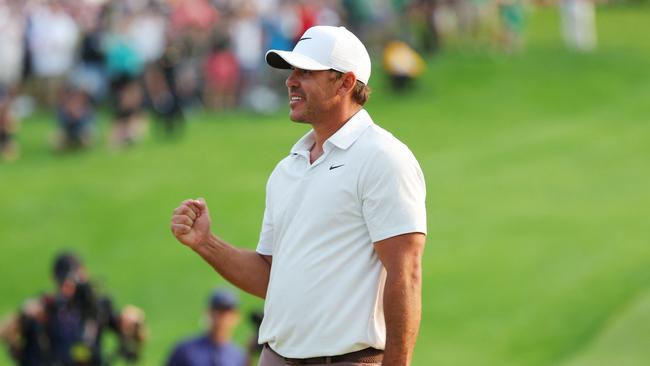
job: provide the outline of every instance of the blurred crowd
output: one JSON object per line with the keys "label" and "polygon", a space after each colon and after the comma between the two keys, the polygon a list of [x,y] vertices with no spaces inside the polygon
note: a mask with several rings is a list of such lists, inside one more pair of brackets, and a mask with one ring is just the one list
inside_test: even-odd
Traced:
{"label": "blurred crowd", "polygon": [[[189,112],[205,109],[219,111],[243,108],[261,113],[273,113],[284,101],[283,76],[264,68],[264,52],[269,49],[290,49],[305,30],[314,25],[344,25],[361,38],[375,56],[383,54],[383,66],[394,88],[403,90],[424,70],[424,57],[435,53],[447,40],[457,37],[484,40],[494,48],[509,54],[522,49],[526,10],[533,5],[543,5],[543,0],[533,4],[520,0],[115,0],[0,0],[0,160],[15,160],[20,152],[15,137],[19,120],[35,108],[46,108],[53,111],[58,126],[51,142],[55,152],[89,147],[97,137],[96,112],[98,106],[105,106],[112,121],[108,137],[110,146],[117,148],[136,143],[148,130],[148,120],[154,120],[155,130],[166,136],[178,136]],[[596,45],[593,2],[589,0],[559,0],[565,38],[572,48],[591,51]]]}

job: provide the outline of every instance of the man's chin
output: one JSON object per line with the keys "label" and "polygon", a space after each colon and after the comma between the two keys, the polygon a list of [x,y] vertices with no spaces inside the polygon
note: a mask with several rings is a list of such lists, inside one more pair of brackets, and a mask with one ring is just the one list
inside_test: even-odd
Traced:
{"label": "man's chin", "polygon": [[294,115],[290,113],[289,116],[290,120],[297,123],[308,123],[304,118],[304,117],[298,115]]}

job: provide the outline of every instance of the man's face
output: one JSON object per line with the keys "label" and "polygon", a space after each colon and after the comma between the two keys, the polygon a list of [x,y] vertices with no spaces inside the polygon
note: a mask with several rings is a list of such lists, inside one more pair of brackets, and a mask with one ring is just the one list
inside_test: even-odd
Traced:
{"label": "man's face", "polygon": [[68,298],[72,298],[75,294],[80,284],[88,284],[88,275],[84,267],[80,267],[69,274],[68,274],[66,279],[59,284],[59,293]]}
{"label": "man's face", "polygon": [[336,72],[327,70],[323,71],[313,71],[298,69],[293,69],[286,81],[286,85],[288,89],[290,110],[290,119],[295,122],[316,123],[323,118],[332,107],[339,101],[340,97],[336,92],[340,85],[340,81]]}
{"label": "man's face", "polygon": [[214,332],[223,332],[228,335],[230,335],[232,331],[239,321],[239,312],[235,309],[221,310],[223,309],[214,309],[209,311],[211,331]]}

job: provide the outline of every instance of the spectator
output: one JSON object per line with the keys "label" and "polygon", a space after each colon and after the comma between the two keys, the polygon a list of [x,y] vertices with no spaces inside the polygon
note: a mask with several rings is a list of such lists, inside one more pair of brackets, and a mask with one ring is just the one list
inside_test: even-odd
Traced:
{"label": "spectator", "polygon": [[240,66],[240,85],[238,89],[239,94],[238,101],[240,103],[245,102],[244,98],[257,81],[257,78],[261,60],[263,60],[263,32],[262,25],[258,18],[257,10],[251,2],[246,5],[242,6],[232,23],[230,30],[230,36],[234,53]]}
{"label": "spectator", "polygon": [[339,12],[340,10],[331,2],[326,1],[322,0],[322,1],[317,2],[317,9],[316,20],[315,25],[322,25],[337,26],[341,25],[341,16]]}
{"label": "spectator", "polygon": [[207,105],[216,110],[225,110],[235,108],[237,100],[237,90],[240,79],[240,74],[239,65],[235,55],[230,49],[229,39],[224,36],[215,40],[213,48],[211,52],[207,57],[205,65],[206,87],[206,91],[204,99]]}
{"label": "spectator", "polygon": [[123,18],[113,25],[113,32],[108,36],[106,53],[107,61],[107,68],[111,86],[111,92],[115,116],[110,141],[114,147],[129,145],[137,141],[144,133],[146,126],[142,114],[144,98],[140,83],[140,79],[143,69],[143,61],[128,36],[129,25],[132,20],[131,18]]}
{"label": "spectator", "polygon": [[293,41],[298,42],[300,38],[300,35],[304,33],[308,29],[316,25],[318,25],[317,22],[318,13],[316,8],[308,2],[299,2],[297,6],[297,13],[299,20],[299,25],[297,29],[296,37]]}
{"label": "spectator", "polygon": [[176,48],[170,44],[166,49],[161,59],[147,67],[144,77],[144,82],[149,105],[157,121],[167,137],[175,136],[180,132],[184,122],[184,119],[181,107],[181,103],[177,95],[176,70],[178,63]]}
{"label": "spectator", "polygon": [[23,42],[25,23],[24,19],[15,5],[4,0],[0,0],[0,87],[12,88],[19,83],[23,67],[24,44]]}
{"label": "spectator", "polygon": [[397,91],[404,91],[411,87],[413,82],[424,70],[425,64],[423,59],[418,53],[405,43],[400,41],[390,41],[384,49],[383,60],[384,67],[390,79],[392,88]]}
{"label": "spectator", "polygon": [[347,16],[347,23],[350,27],[351,31],[356,34],[359,34],[361,39],[364,39],[365,32],[368,24],[371,23],[372,14],[371,6],[368,0],[342,0],[341,4]]}
{"label": "spectator", "polygon": [[564,39],[568,47],[574,49],[581,51],[591,51],[596,48],[597,39],[596,36],[596,22],[595,24],[596,13],[593,0],[560,0],[560,6],[562,21],[562,28]]}
{"label": "spectator", "polygon": [[106,12],[101,10],[101,8],[91,8],[84,12],[84,17],[80,21],[83,32],[82,39],[79,46],[79,59],[77,64],[74,68],[71,77],[72,82],[80,87],[87,92],[95,103],[105,97],[107,90],[106,60],[103,45],[106,30],[104,19]]}
{"label": "spectator", "polygon": [[12,112],[12,105],[13,97],[12,93],[7,90],[4,90],[0,84],[0,159],[10,162],[16,160],[19,156],[19,146],[15,140],[15,133],[18,127],[18,121]]}
{"label": "spectator", "polygon": [[418,0],[411,3],[408,13],[413,30],[413,38],[417,49],[429,55],[437,52],[440,46],[440,40],[436,22],[434,21],[436,12],[436,0]]}
{"label": "spectator", "polygon": [[42,85],[37,90],[44,94],[40,98],[49,106],[54,106],[58,90],[67,74],[72,69],[79,33],[78,28],[75,22],[65,11],[59,1],[49,1],[46,6],[37,7],[32,15],[30,32],[28,32],[28,45],[30,49],[32,60],[32,69],[38,83]]}
{"label": "spectator", "polygon": [[521,0],[497,0],[498,8],[501,27],[500,34],[501,45],[504,51],[511,53],[520,50],[523,44],[522,34],[525,26],[525,17],[523,5]]}
{"label": "spectator", "polygon": [[267,13],[263,19],[262,23],[265,36],[265,40],[264,49],[277,49],[288,50],[292,49],[295,43],[295,38],[299,24],[295,9],[292,3],[287,1],[283,1],[278,8],[272,9]]}
{"label": "spectator", "polygon": [[55,141],[55,151],[63,151],[87,148],[91,145],[94,132],[94,108],[88,94],[83,90],[73,86],[69,86],[63,91],[59,104],[57,116],[60,129]]}
{"label": "spectator", "polygon": [[146,130],[146,122],[142,114],[142,107],[144,98],[141,86],[138,79],[133,78],[128,75],[123,75],[112,81],[112,87],[114,98],[115,117],[109,143],[114,147],[126,146],[131,145],[141,139]]}
{"label": "spectator", "polygon": [[134,50],[138,53],[139,58],[144,65],[148,65],[157,61],[161,58],[165,50],[165,36],[167,24],[160,9],[151,3],[135,15],[129,24],[128,35]]}
{"label": "spectator", "polygon": [[167,362],[167,366],[243,366],[249,364],[245,352],[238,346],[231,342],[232,332],[239,322],[238,301],[232,292],[223,289],[214,291],[209,300],[209,309],[210,327],[206,334],[183,341],[176,346]]}
{"label": "spectator", "polygon": [[23,366],[103,366],[107,360],[102,348],[102,336],[106,330],[112,330],[117,336],[119,345],[117,354],[129,361],[137,361],[145,335],[143,311],[133,306],[126,306],[119,314],[114,311],[111,298],[97,293],[89,281],[86,271],[78,257],[71,253],[63,253],[55,258],[52,274],[57,286],[55,293],[28,300],[21,309],[19,315],[13,318],[12,324],[6,324],[3,333],[3,340],[8,341],[11,355],[17,363]]}

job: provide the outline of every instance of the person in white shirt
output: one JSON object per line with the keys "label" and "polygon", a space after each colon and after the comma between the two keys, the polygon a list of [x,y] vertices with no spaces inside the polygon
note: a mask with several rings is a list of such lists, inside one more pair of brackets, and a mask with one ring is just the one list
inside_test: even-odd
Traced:
{"label": "person in white shirt", "polygon": [[27,44],[32,56],[31,60],[34,74],[41,84],[37,86],[36,93],[41,101],[51,107],[55,105],[58,98],[58,94],[68,73],[73,69],[79,36],[79,29],[73,18],[68,14],[60,3],[52,1],[43,6],[37,6],[31,18]]}
{"label": "person in white shirt", "polygon": [[586,52],[592,51],[597,47],[596,13],[595,1],[591,0],[560,0],[559,5],[562,23],[562,31],[563,37],[567,46],[573,49]]}
{"label": "person in white shirt", "polygon": [[0,0],[0,66],[0,88],[12,89],[19,83],[23,72],[24,40],[25,20],[16,4],[10,3],[5,0]]}
{"label": "person in white shirt", "polygon": [[416,159],[407,147],[388,132],[375,124],[363,106],[369,96],[370,58],[362,42],[344,27],[315,26],[307,30],[292,51],[270,50],[266,55],[266,62],[272,67],[291,70],[287,80],[291,121],[311,124],[312,130],[296,143],[289,154],[276,166],[267,183],[266,205],[260,238],[256,251],[240,249],[211,234],[208,207],[203,199],[188,199],[175,209],[171,221],[171,230],[179,241],[196,252],[226,279],[247,292],[265,298],[264,318],[260,330],[259,342],[265,346],[260,359],[261,366],[334,363],[341,365],[377,364],[390,365],[409,365],[419,328],[421,308],[421,263],[426,233],[425,187],[423,174]]}

